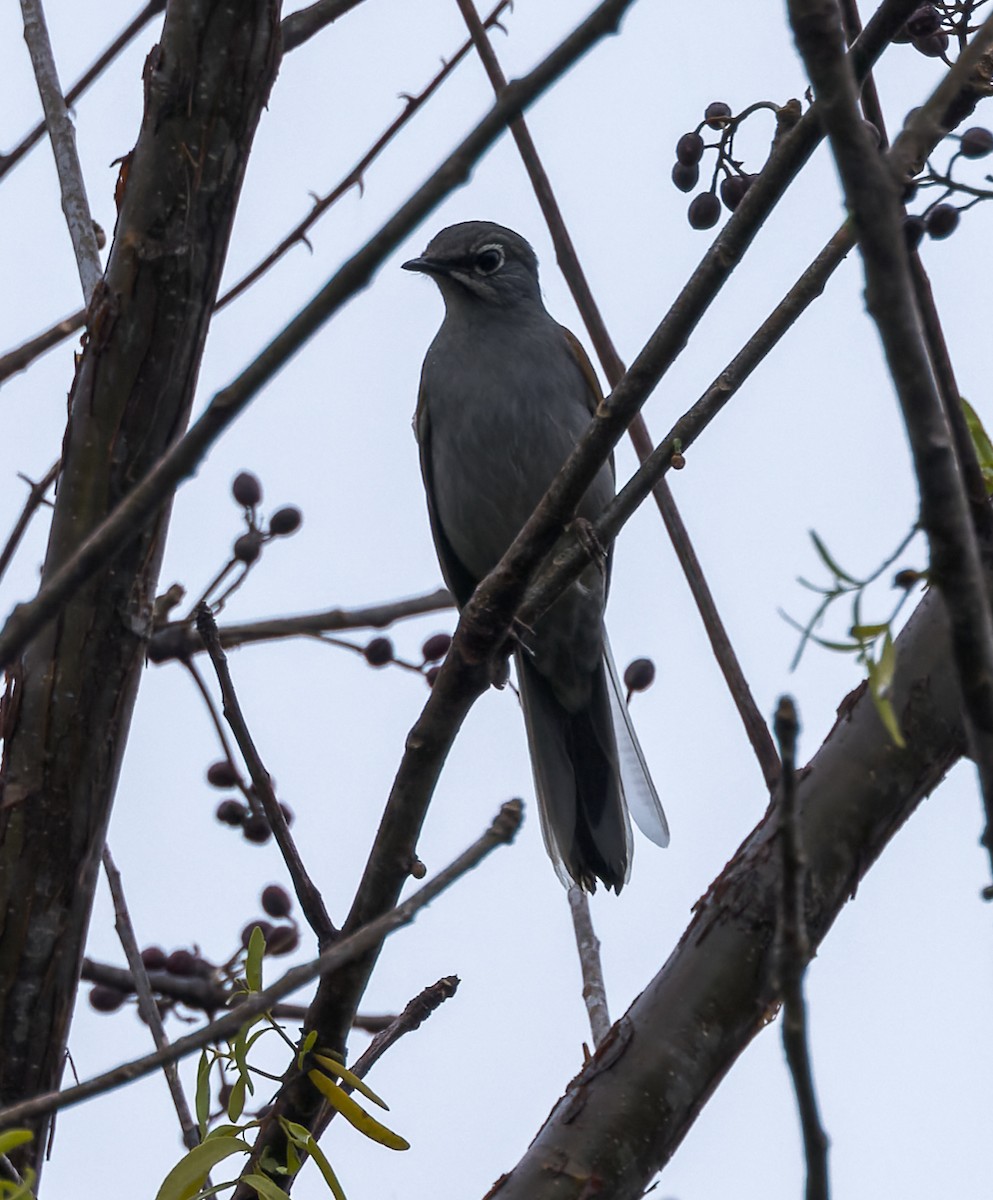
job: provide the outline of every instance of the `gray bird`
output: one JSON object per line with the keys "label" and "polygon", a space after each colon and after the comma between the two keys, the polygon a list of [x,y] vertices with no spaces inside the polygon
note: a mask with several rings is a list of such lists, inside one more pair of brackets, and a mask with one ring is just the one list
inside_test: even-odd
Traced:
{"label": "gray bird", "polygon": [[[509,547],[585,430],[601,394],[594,371],[578,340],[547,313],[541,297],[536,256],[530,245],[512,229],[476,220],[447,227],[430,242],[424,254],[403,264],[404,269],[428,274],[437,282],[445,304],[445,319],[427,353],[422,369],[416,424],[430,523],[444,579],[461,609]],[[602,623],[609,572],[592,563],[529,631],[519,631],[515,659],[545,844],[561,880],[594,891],[597,878],[618,892],[630,875],[631,837],[628,806],[645,835],[663,847],[669,840],[667,823],[631,724]],[[603,466],[578,507],[578,516],[593,521],[614,496],[613,462]]]}

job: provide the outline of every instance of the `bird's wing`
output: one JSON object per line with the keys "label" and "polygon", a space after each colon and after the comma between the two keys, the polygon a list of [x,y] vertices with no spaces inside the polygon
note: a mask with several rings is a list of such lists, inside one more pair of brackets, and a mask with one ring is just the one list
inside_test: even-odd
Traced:
{"label": "bird's wing", "polygon": [[423,382],[419,394],[414,426],[419,448],[420,463],[424,485],[430,525],[437,554],[444,579],[460,610],[468,601],[478,582],[471,575],[454,551],[444,531],[435,505],[430,420]]}
{"label": "bird's wing", "polygon": [[607,671],[608,690],[623,791],[631,815],[643,834],[660,847],[667,847],[670,839],[668,823],[631,721],[622,684],[615,665],[608,640],[604,633],[604,659]]}

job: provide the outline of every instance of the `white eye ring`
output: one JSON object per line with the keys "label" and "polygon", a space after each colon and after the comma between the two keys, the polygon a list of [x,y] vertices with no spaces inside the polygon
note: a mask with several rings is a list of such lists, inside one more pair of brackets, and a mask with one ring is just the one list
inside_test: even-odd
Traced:
{"label": "white eye ring", "polygon": [[474,263],[477,273],[484,275],[492,275],[503,265],[506,257],[504,247],[498,243],[488,243],[479,248],[474,257]]}

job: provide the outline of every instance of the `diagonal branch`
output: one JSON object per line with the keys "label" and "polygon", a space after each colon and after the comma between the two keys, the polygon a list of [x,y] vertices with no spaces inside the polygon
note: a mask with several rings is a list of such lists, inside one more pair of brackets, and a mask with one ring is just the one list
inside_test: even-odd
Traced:
{"label": "diagonal branch", "polygon": [[[925,345],[902,227],[899,184],[880,157],[858,114],[856,86],[844,58],[840,21],[835,0],[790,0],[789,9],[796,39],[824,113],[824,119],[856,229],[865,272],[867,307],[877,325],[907,428],[920,492],[921,523],[929,540],[931,577],[948,607],[952,631],[952,647],[962,693],[972,755],[977,765],[988,821],[982,838],[993,864],[993,621],[982,563],[952,437]],[[988,17],[959,61],[967,62],[993,47],[993,17]]]}

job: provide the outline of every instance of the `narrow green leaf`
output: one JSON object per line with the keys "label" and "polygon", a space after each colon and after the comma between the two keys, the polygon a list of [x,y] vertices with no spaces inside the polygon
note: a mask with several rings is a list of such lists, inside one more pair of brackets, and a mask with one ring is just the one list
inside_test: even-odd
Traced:
{"label": "narrow green leaf", "polygon": [[228,1119],[236,1123],[240,1118],[244,1109],[246,1088],[249,1077],[245,1074],[241,1074],[235,1081],[230,1093],[227,1108]]}
{"label": "narrow green leaf", "polygon": [[310,1136],[307,1148],[311,1156],[316,1163],[335,1200],[346,1200],[345,1194],[330,1163],[314,1138]]}
{"label": "narrow green leaf", "polygon": [[288,1194],[267,1176],[253,1173],[242,1176],[242,1181],[252,1186],[263,1200],[287,1200]]}
{"label": "narrow green leaf", "polygon": [[255,925],[250,936],[246,959],[246,978],[249,990],[254,993],[262,990],[262,961],[265,951],[266,943],[264,935],[260,926]]}
{"label": "narrow green leaf", "polygon": [[838,579],[857,586],[860,582],[844,571],[831,555],[826,546],[814,529],[809,532],[816,551],[824,564]]}
{"label": "narrow green leaf", "polygon": [[242,1139],[233,1137],[207,1140],[191,1150],[167,1175],[156,1195],[156,1200],[191,1200],[200,1189],[210,1171],[220,1162],[234,1154],[251,1152],[249,1144]]}
{"label": "narrow green leaf", "polygon": [[389,1112],[389,1107],[363,1080],[334,1058],[324,1054],[314,1055],[315,1060],[323,1066],[327,1072],[340,1078],[347,1084],[383,1109]]}
{"label": "narrow green leaf", "polygon": [[885,622],[877,624],[865,624],[853,625],[850,630],[851,636],[861,642],[869,642],[887,632],[889,628],[889,624]]}
{"label": "narrow green leaf", "polygon": [[961,397],[961,403],[970,435],[977,457],[986,488],[987,494],[993,493],[993,443],[986,432],[978,415],[972,407],[965,399]]}
{"label": "narrow green leaf", "polygon": [[0,1134],[0,1154],[6,1155],[16,1148],[33,1140],[34,1135],[31,1130],[24,1128],[14,1128]]}
{"label": "narrow green leaf", "polygon": [[396,1150],[409,1150],[409,1143],[402,1137],[383,1125],[363,1109],[335,1083],[325,1075],[315,1069],[308,1071],[308,1077],[329,1102],[346,1120],[367,1137],[389,1148]]}
{"label": "narrow green leaf", "polygon": [[201,1053],[198,1065],[195,1099],[196,1118],[198,1123],[201,1140],[203,1140],[207,1130],[210,1112],[210,1071],[212,1063],[205,1049]]}

